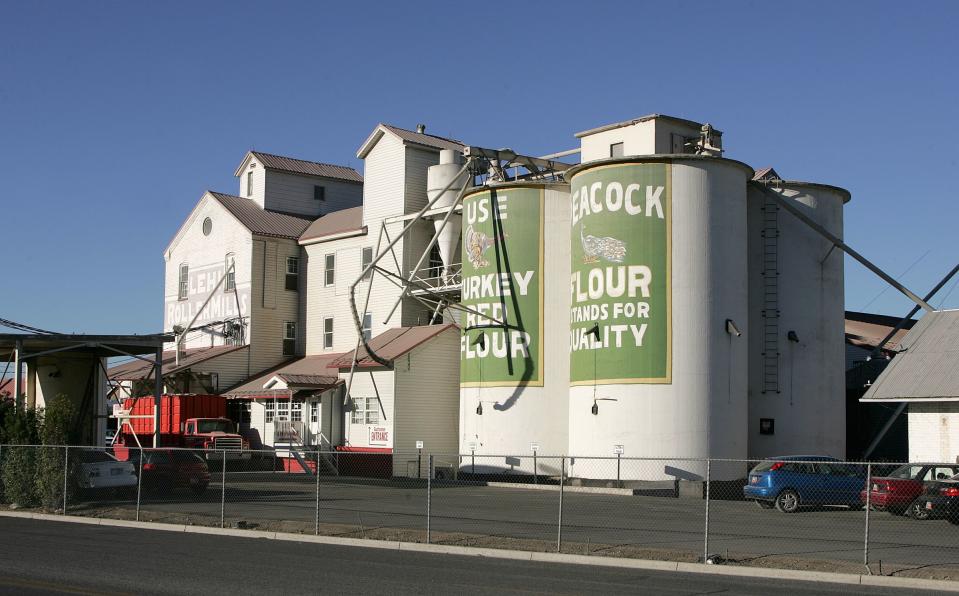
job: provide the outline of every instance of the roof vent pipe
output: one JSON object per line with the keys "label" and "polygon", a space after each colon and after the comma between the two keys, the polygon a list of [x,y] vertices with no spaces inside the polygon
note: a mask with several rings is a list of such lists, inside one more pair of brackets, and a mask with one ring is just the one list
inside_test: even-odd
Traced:
{"label": "roof vent pipe", "polygon": [[425,124],[417,124],[416,128],[416,132],[420,134],[425,134],[426,126]]}

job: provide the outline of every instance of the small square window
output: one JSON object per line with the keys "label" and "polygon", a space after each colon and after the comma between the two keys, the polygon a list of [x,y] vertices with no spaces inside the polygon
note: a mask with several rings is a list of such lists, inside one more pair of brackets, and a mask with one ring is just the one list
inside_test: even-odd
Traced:
{"label": "small square window", "polygon": [[774,435],[775,427],[775,420],[772,418],[760,418],[760,427],[759,431],[761,435]]}
{"label": "small square window", "polygon": [[230,292],[234,291],[236,287],[235,280],[235,255],[232,253],[228,253],[225,258],[225,274],[226,278],[224,284],[224,292]]}
{"label": "small square window", "polygon": [[372,314],[368,312],[364,314],[362,325],[362,330],[364,339],[368,342],[371,338],[372,322]]}
{"label": "small square window", "polygon": [[615,143],[610,145],[610,158],[623,157],[624,155],[624,143],[620,142],[621,143]]}
{"label": "small square window", "polygon": [[317,185],[314,185],[314,200],[321,201],[325,201],[325,187]]}

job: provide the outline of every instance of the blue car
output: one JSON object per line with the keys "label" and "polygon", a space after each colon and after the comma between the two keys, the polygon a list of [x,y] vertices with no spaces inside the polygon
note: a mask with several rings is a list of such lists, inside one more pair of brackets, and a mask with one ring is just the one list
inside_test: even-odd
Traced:
{"label": "blue car", "polygon": [[804,506],[838,505],[862,507],[860,495],[865,486],[866,473],[862,466],[837,463],[837,459],[826,456],[784,456],[762,461],[749,472],[747,484],[743,489],[745,499],[754,501],[762,508],[769,509],[775,506],[780,512],[791,513]]}

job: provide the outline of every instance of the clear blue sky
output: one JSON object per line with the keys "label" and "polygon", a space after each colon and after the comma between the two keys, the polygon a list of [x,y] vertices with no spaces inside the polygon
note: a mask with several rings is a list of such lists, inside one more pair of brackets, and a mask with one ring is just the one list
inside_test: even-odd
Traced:
{"label": "clear blue sky", "polygon": [[[707,121],[724,131],[727,156],[761,167],[772,164],[786,178],[830,183],[850,189],[854,198],[845,211],[847,241],[921,294],[959,260],[956,220],[959,99],[955,37],[959,4],[952,2],[891,3],[635,2],[422,3],[310,2],[5,2],[0,24],[0,209],[4,284],[0,296],[0,316],[60,331],[127,333],[160,331],[162,324],[162,251],[205,188],[237,193],[233,171],[248,148],[362,168],[355,151],[379,120],[410,128],[424,121],[430,131],[486,146],[508,146],[533,155],[575,147],[575,131],[654,112]],[[846,302],[849,309],[901,315],[911,304],[857,264],[846,259]],[[944,304],[959,308],[959,289]]]}

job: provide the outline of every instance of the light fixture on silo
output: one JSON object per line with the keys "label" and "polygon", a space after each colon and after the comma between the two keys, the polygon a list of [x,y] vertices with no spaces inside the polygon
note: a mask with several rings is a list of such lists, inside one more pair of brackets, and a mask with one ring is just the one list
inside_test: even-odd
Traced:
{"label": "light fixture on silo", "polygon": [[476,410],[476,414],[481,416],[482,414],[483,416],[483,411],[482,402],[479,402],[477,407]]}
{"label": "light fixture on silo", "polygon": [[792,342],[797,343],[800,341],[797,334],[794,330],[789,330],[787,334],[787,339]]}
{"label": "light fixture on silo", "polygon": [[725,322],[725,329],[727,333],[733,336],[739,337],[743,334],[738,328],[733,320],[727,318]]}

